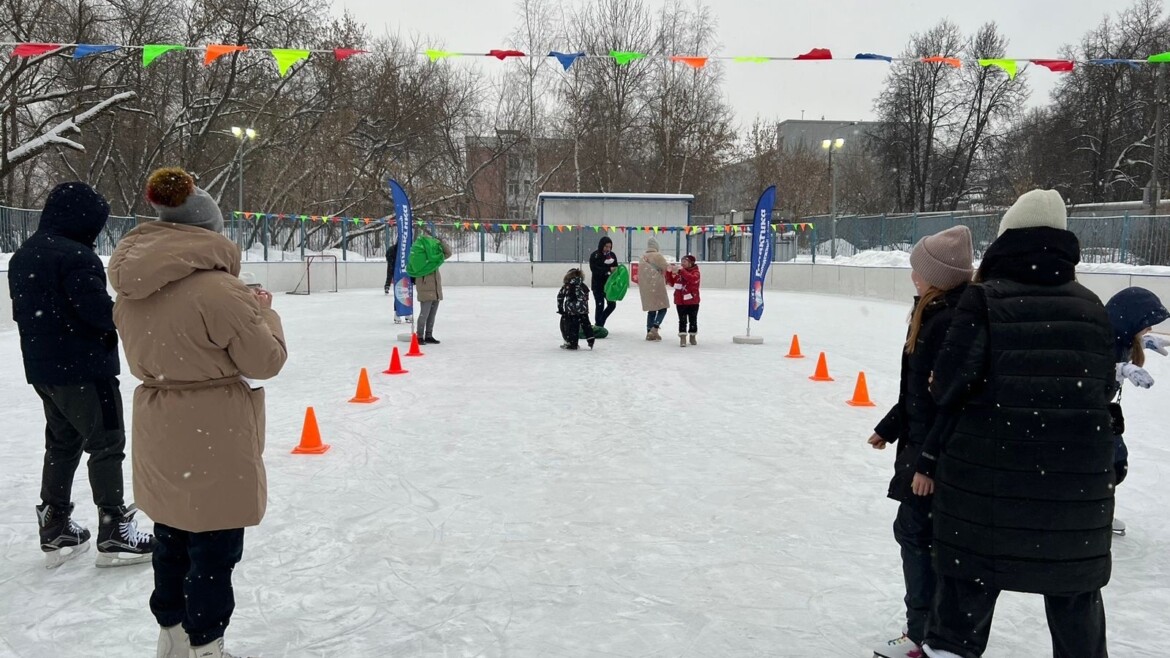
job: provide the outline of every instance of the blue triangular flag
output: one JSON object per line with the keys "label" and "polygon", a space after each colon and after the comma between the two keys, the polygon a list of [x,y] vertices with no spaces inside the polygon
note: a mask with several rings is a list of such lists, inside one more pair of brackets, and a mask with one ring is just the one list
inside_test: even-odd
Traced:
{"label": "blue triangular flag", "polygon": [[115,45],[101,45],[81,44],[76,46],[75,50],[73,54],[73,59],[77,60],[92,55],[113,52],[119,50],[119,46]]}
{"label": "blue triangular flag", "polygon": [[878,60],[892,63],[893,59],[892,57],[873,53],[860,53],[855,56],[855,60]]}
{"label": "blue triangular flag", "polygon": [[1140,68],[1139,64],[1131,60],[1125,59],[1119,59],[1105,58],[1103,59],[1095,59],[1089,60],[1088,64],[1101,65],[1113,65],[1124,64],[1136,69]]}
{"label": "blue triangular flag", "polygon": [[567,72],[578,58],[585,55],[585,52],[569,53],[569,54],[552,51],[548,55],[556,58]]}

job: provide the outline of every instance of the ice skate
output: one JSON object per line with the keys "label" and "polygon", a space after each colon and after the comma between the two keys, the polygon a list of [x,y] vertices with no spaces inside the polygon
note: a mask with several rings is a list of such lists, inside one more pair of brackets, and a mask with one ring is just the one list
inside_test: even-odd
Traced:
{"label": "ice skate", "polygon": [[161,628],[156,653],[156,658],[189,658],[190,648],[189,639],[181,624],[169,627]]}
{"label": "ice skate", "polygon": [[53,569],[89,550],[88,540],[91,536],[88,530],[76,524],[70,517],[74,507],[71,503],[67,508],[56,508],[49,505],[38,505],[36,509],[42,550],[45,554],[46,568]]}
{"label": "ice skate", "polygon": [[567,350],[571,351],[578,350],[578,346],[565,343],[560,346],[562,350]]}
{"label": "ice skate", "polygon": [[97,567],[102,568],[134,565],[150,561],[155,543],[154,537],[149,533],[139,531],[134,516],[137,509],[133,505],[113,510],[103,510],[101,514],[97,544],[98,554],[95,563]]}
{"label": "ice skate", "polygon": [[224,640],[221,638],[209,644],[191,648],[188,657],[191,658],[246,658],[243,656],[237,656],[224,650]]}
{"label": "ice skate", "polygon": [[689,344],[692,346],[697,346],[697,334],[695,333],[690,333],[689,336]]}
{"label": "ice skate", "polygon": [[588,340],[587,338],[587,343],[590,350],[593,350],[595,345],[595,339],[591,338],[589,338]]}
{"label": "ice skate", "polygon": [[687,336],[684,332],[679,334],[680,343],[680,347],[686,348],[687,344]]}
{"label": "ice skate", "polygon": [[892,640],[874,649],[874,654],[875,658],[924,658],[926,654],[923,651],[921,647],[909,639],[905,634],[900,637]]}
{"label": "ice skate", "polygon": [[1125,522],[1119,519],[1114,518],[1112,525],[1112,532],[1116,535],[1122,537],[1126,536],[1126,526]]}

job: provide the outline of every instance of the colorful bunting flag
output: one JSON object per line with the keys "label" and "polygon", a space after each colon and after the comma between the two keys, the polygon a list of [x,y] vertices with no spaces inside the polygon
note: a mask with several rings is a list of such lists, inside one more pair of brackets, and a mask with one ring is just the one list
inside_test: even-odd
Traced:
{"label": "colorful bunting flag", "polygon": [[1127,65],[1134,69],[1139,69],[1140,67],[1138,63],[1132,60],[1126,59],[1121,59],[1105,58],[1103,59],[1095,59],[1089,60],[1089,64],[1102,65]]}
{"label": "colorful bunting flag", "polygon": [[502,61],[510,57],[526,57],[525,53],[519,50],[507,50],[493,49],[488,52],[487,56],[496,58]]}
{"label": "colorful bunting flag", "polygon": [[334,53],[336,61],[343,61],[357,54],[363,54],[369,51],[358,49],[334,48]]}
{"label": "colorful bunting flag", "polygon": [[425,51],[425,53],[432,63],[433,62],[446,58],[455,57],[457,53],[439,50],[429,49]]}
{"label": "colorful bunting flag", "polygon": [[186,50],[186,46],[181,45],[150,44],[143,47],[142,67],[147,67],[156,59],[167,52],[178,50]]}
{"label": "colorful bunting flag", "polygon": [[985,68],[993,66],[1002,70],[1008,74],[1009,79],[1014,79],[1018,71],[1018,64],[1015,60],[1007,59],[980,59],[978,62],[980,66]]}
{"label": "colorful bunting flag", "polygon": [[795,57],[795,59],[799,61],[814,60],[830,60],[834,57],[829,49],[814,48],[807,53]]}
{"label": "colorful bunting flag", "polygon": [[961,68],[962,64],[959,58],[939,56],[933,56],[931,57],[926,57],[921,60],[923,63],[934,64],[945,64],[954,68]]}
{"label": "colorful bunting flag", "polygon": [[117,51],[120,47],[116,45],[102,45],[80,44],[76,48],[73,54],[73,59],[78,60],[93,55],[108,53]]}
{"label": "colorful bunting flag", "polygon": [[40,56],[56,50],[62,47],[60,44],[38,43],[22,43],[15,46],[13,53],[13,57],[26,58]]}
{"label": "colorful bunting flag", "polygon": [[249,47],[241,45],[212,44],[205,47],[204,67],[208,67],[218,59],[223,56],[228,54],[247,51]]}
{"label": "colorful bunting flag", "polygon": [[695,69],[700,69],[706,66],[708,59],[707,57],[697,56],[677,56],[677,55],[670,58],[672,62],[683,63]]}
{"label": "colorful bunting flag", "polygon": [[1072,72],[1075,66],[1074,62],[1070,60],[1032,59],[1031,63],[1044,67],[1053,72],[1061,73]]}
{"label": "colorful bunting flag", "polygon": [[1151,55],[1147,60],[1148,62],[1153,63],[1170,63],[1170,52],[1165,52],[1159,54]]}
{"label": "colorful bunting flag", "polygon": [[764,56],[737,56],[733,58],[733,62],[744,63],[764,63],[769,62],[771,58]]}
{"label": "colorful bunting flag", "polygon": [[893,58],[889,56],[871,53],[859,53],[853,58],[857,60],[872,60],[883,61],[889,63],[893,63]]}
{"label": "colorful bunting flag", "polygon": [[551,51],[548,56],[555,57],[562,66],[565,71],[568,71],[577,59],[585,55],[585,52],[563,53],[555,51]]}
{"label": "colorful bunting flag", "polygon": [[310,55],[310,51],[306,50],[274,49],[270,51],[277,63],[280,76],[285,77],[292,66],[301,61],[308,59]]}
{"label": "colorful bunting flag", "polygon": [[626,65],[633,61],[646,57],[646,54],[638,52],[628,51],[610,51],[609,55],[615,60],[618,65]]}

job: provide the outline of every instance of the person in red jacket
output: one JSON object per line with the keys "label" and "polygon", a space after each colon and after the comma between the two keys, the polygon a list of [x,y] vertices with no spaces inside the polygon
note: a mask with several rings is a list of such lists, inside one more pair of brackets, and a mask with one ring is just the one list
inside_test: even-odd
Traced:
{"label": "person in red jacket", "polygon": [[674,301],[679,317],[679,335],[681,347],[686,347],[689,335],[689,345],[697,345],[697,322],[700,300],[700,288],[701,274],[694,256],[689,254],[683,258],[681,267],[675,266],[666,272],[667,284],[674,288]]}

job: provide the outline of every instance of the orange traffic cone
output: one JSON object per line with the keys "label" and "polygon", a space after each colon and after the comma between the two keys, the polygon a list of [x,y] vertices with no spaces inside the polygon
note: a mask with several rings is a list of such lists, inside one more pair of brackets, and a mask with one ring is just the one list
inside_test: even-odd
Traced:
{"label": "orange traffic cone", "polygon": [[408,357],[421,357],[425,354],[421,352],[417,334],[412,332],[411,345],[406,355]]}
{"label": "orange traffic cone", "polygon": [[348,402],[353,403],[359,403],[366,404],[376,402],[379,398],[372,395],[367,370],[363,367],[360,374],[358,385],[355,397]]}
{"label": "orange traffic cone", "polygon": [[814,375],[810,379],[814,381],[819,381],[828,382],[835,381],[829,374],[827,366],[827,361],[825,353],[821,352],[819,356],[818,361]]}
{"label": "orange traffic cone", "polygon": [[847,404],[858,407],[873,407],[877,405],[870,399],[868,391],[865,373],[862,370],[859,374],[853,397]]}
{"label": "orange traffic cone", "polygon": [[383,374],[396,375],[406,374],[410,372],[402,368],[399,351],[397,347],[394,347],[392,353],[391,361],[388,370],[384,371]]}
{"label": "orange traffic cone", "polygon": [[322,454],[330,449],[330,445],[326,444],[322,444],[319,430],[315,414],[313,407],[308,407],[306,413],[300,444],[292,450],[292,454]]}
{"label": "orange traffic cone", "polygon": [[805,358],[801,351],[799,340],[798,336],[794,334],[791,344],[789,353],[786,356],[786,358],[793,359],[800,359]]}

